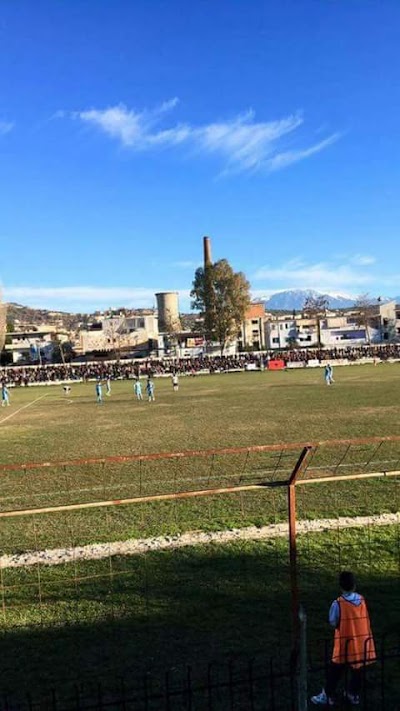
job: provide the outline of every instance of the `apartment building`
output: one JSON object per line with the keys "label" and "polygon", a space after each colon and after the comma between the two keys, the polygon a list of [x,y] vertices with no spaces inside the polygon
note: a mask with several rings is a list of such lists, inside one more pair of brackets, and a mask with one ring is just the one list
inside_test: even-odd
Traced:
{"label": "apartment building", "polygon": [[77,333],[75,344],[75,349],[80,355],[96,351],[109,352],[134,350],[141,347],[148,349],[150,341],[158,341],[158,323],[156,311],[141,309],[128,316],[122,314],[102,317]]}
{"label": "apartment building", "polygon": [[367,315],[356,309],[348,309],[344,312],[327,311],[325,315],[312,318],[305,317],[302,313],[289,315],[278,315],[266,314],[264,323],[266,348],[277,350],[290,347],[310,347],[317,346],[319,342],[326,347],[353,347],[369,344],[389,343],[400,339],[400,307],[396,307],[395,301],[384,303],[377,303],[374,307],[370,308]]}
{"label": "apartment building", "polygon": [[396,337],[400,342],[400,304],[396,304],[395,311],[395,331]]}
{"label": "apartment building", "polygon": [[239,338],[239,350],[243,350],[250,347],[256,350],[264,350],[266,342],[265,337],[265,328],[264,324],[265,316],[265,308],[263,303],[252,303],[246,313],[245,319],[242,324],[241,331]]}
{"label": "apartment building", "polygon": [[314,345],[318,342],[318,325],[316,319],[304,318],[299,314],[277,316],[270,314],[266,314],[264,324],[266,350],[278,350],[290,347],[310,347]]}
{"label": "apartment building", "polygon": [[43,325],[39,327],[33,327],[29,330],[11,332],[7,333],[6,338],[5,351],[11,354],[12,364],[19,364],[42,363],[51,362],[55,348],[59,344],[67,343],[69,340],[69,334],[65,331],[58,330],[53,325],[47,326]]}

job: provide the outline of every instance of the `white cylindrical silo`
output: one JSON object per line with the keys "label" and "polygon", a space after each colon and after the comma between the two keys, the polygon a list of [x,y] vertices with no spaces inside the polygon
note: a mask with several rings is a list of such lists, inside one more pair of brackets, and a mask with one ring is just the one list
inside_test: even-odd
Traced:
{"label": "white cylindrical silo", "polygon": [[177,332],[181,330],[181,325],[179,315],[179,305],[178,292],[161,292],[156,294],[158,314],[158,328],[161,333],[166,333]]}

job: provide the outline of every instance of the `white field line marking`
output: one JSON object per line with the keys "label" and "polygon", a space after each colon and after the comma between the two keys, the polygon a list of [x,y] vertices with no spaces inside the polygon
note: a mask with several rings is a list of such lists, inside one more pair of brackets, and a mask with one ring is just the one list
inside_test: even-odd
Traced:
{"label": "white field line marking", "polygon": [[50,393],[47,393],[26,404],[6,417],[0,420],[0,424],[10,419],[18,414],[23,410],[33,405],[40,400],[41,400],[46,397]]}
{"label": "white field line marking", "polygon": [[[15,554],[4,555],[0,557],[0,568],[18,568],[40,564],[45,565],[57,565],[85,560],[100,560],[115,556],[126,556],[137,555],[153,551],[165,550],[212,543],[223,544],[241,540],[264,540],[284,537],[288,537],[288,523],[280,523],[267,525],[260,528],[253,526],[244,528],[213,532],[191,532],[170,536],[142,539],[136,539],[66,548],[53,549]],[[299,534],[304,534],[322,532],[327,530],[359,528],[368,525],[380,526],[400,524],[400,512],[394,513],[369,516],[347,517],[341,517],[330,519],[308,520],[301,520],[297,522],[297,530]]]}

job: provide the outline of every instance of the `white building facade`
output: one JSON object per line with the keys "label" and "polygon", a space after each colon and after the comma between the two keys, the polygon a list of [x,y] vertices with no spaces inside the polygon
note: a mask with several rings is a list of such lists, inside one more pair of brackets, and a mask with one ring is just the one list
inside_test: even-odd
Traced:
{"label": "white building facade", "polygon": [[288,348],[317,347],[319,342],[325,347],[329,348],[336,347],[345,348],[373,344],[393,343],[400,340],[400,306],[396,306],[395,302],[380,303],[371,308],[368,318],[363,318],[362,313],[356,309],[350,309],[340,313],[327,311],[325,315],[308,319],[303,314],[279,315],[266,314],[264,320],[266,349],[276,350]]}
{"label": "white building facade", "polygon": [[48,363],[51,362],[55,348],[69,341],[69,336],[67,332],[49,328],[47,329],[41,327],[35,330],[8,333],[6,336],[6,343],[5,348],[6,352],[11,353],[13,364]]}
{"label": "white building facade", "polygon": [[143,347],[148,348],[149,341],[158,341],[158,322],[156,312],[142,310],[128,316],[122,315],[115,315],[102,318],[92,324],[87,328],[83,329],[78,332],[75,344],[75,348],[78,353],[83,354],[97,351],[102,352],[112,352]]}

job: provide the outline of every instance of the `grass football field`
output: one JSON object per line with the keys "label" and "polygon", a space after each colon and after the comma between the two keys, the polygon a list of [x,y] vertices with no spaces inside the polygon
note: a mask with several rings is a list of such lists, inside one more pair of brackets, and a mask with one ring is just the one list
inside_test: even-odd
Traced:
{"label": "grass football field", "polygon": [[[83,561],[53,566],[1,569],[2,614],[1,629],[5,663],[2,670],[1,689],[33,689],[78,678],[111,677],[152,666],[158,668],[262,650],[287,652],[290,647],[290,609],[287,540],[279,539],[264,542],[242,541],[228,544],[191,547],[177,551],[156,551],[132,557],[117,556],[99,561]],[[96,403],[94,383],[75,384],[66,398],[60,386],[12,389],[11,407],[0,410],[0,464],[9,464],[320,440],[395,435],[400,434],[400,364],[335,368],[335,385],[326,388],[321,369],[267,373],[239,373],[181,378],[179,392],[174,393],[170,379],[156,379],[156,403],[136,402],[131,381],[112,382],[112,395],[101,406]],[[284,490],[266,490],[240,494],[0,519],[1,554],[168,535],[197,530],[213,531],[288,520]],[[118,498],[157,493],[233,484],[262,478],[265,460],[255,457],[250,461],[242,456],[156,463],[59,467],[2,472],[0,511]],[[370,527],[299,536],[300,584],[309,617],[311,647],[317,655],[318,640],[326,634],[326,607],[336,593],[336,573],[343,566],[354,568],[370,601],[377,634],[399,629],[399,598],[400,546],[398,526]],[[370,515],[400,511],[400,492],[398,478],[298,487],[298,518]],[[293,461],[279,463],[283,472]],[[18,663],[12,663],[18,648]]]}
{"label": "grass football field", "polygon": [[[213,448],[321,439],[397,434],[400,428],[400,363],[367,366],[337,367],[334,372],[336,383],[326,388],[321,369],[296,370],[281,372],[251,372],[180,378],[180,392],[173,393],[170,379],[156,379],[156,404],[136,403],[131,380],[112,382],[112,398],[105,397],[103,406],[96,406],[94,383],[72,385],[71,395],[65,399],[60,386],[11,389],[12,407],[0,410],[1,463],[73,458],[141,452],[178,451],[184,449]],[[22,408],[38,398],[37,402],[29,407]]]}
{"label": "grass football field", "polygon": [[[239,373],[181,378],[179,393],[174,393],[169,379],[156,381],[156,403],[136,402],[131,381],[117,381],[112,384],[112,394],[102,405],[96,404],[94,383],[72,385],[71,395],[66,399],[60,386],[16,389],[12,391],[12,407],[0,410],[0,447],[2,464],[22,463],[204,449],[400,434],[400,364],[335,368],[335,385],[326,387],[320,370],[262,373]],[[62,467],[3,472],[0,511],[72,504],[91,501],[117,499],[187,490],[252,483],[265,479],[264,469],[276,468],[275,478],[287,478],[300,452],[301,448],[284,457],[263,455],[195,458],[190,460]],[[66,514],[43,514],[38,527],[34,518],[1,519],[2,547],[5,552],[33,548],[33,540],[42,547],[59,547],[72,541],[75,545],[177,533],[190,530],[215,530],[287,520],[285,491],[270,489],[220,497],[142,504],[135,506],[77,511]],[[379,480],[321,485],[301,488],[298,495],[298,514],[305,519],[341,515],[367,515],[398,511],[398,480]],[[394,450],[381,449],[376,458],[390,461],[392,468],[400,454],[400,448],[397,444]],[[334,447],[327,455],[331,464],[341,461],[346,448]],[[371,454],[360,449],[360,459],[368,458]]]}

